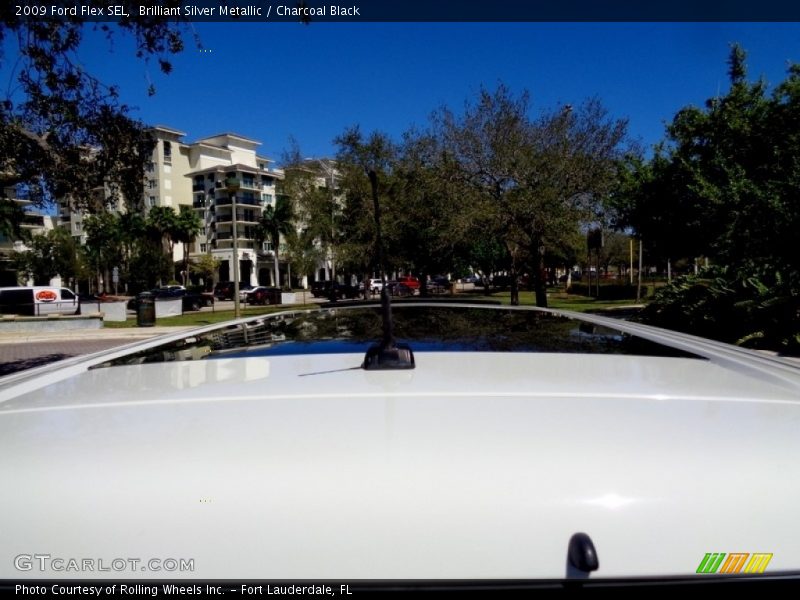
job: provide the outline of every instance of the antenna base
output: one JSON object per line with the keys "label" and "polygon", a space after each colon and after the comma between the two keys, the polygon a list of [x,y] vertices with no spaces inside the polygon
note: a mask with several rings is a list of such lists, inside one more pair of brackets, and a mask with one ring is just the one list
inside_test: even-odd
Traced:
{"label": "antenna base", "polygon": [[411,369],[415,368],[415,363],[413,353],[409,345],[400,343],[390,344],[379,343],[372,346],[367,350],[362,367],[366,370],[390,370]]}

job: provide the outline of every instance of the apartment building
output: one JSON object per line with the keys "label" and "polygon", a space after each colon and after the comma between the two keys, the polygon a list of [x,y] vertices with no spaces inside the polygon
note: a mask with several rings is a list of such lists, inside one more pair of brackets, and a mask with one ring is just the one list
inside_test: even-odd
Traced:
{"label": "apartment building", "polygon": [[[23,190],[11,187],[4,190],[3,198],[12,202],[25,211],[25,215],[20,225],[21,229],[32,235],[42,234],[54,228],[57,223],[57,218],[51,215],[47,215],[31,208],[32,203]],[[0,286],[13,286],[18,285],[18,274],[14,265],[14,253],[26,251],[28,249],[22,239],[18,239],[13,236],[0,233]],[[60,280],[53,281],[53,285],[61,285]]]}
{"label": "apartment building", "polygon": [[[270,268],[258,269],[259,255],[270,252],[269,242],[256,249],[255,228],[263,210],[275,202],[277,181],[283,177],[283,172],[274,168],[274,161],[257,153],[260,142],[234,133],[224,133],[190,142],[183,141],[187,133],[169,127],[155,126],[150,130],[156,141],[151,160],[145,167],[143,209],[145,213],[155,206],[171,207],[177,212],[182,204],[198,210],[204,228],[189,251],[189,256],[210,253],[221,261],[217,281],[225,281],[233,278],[233,223],[235,217],[236,223],[241,283],[272,284]],[[61,225],[70,227],[73,236],[83,237],[81,212],[71,210],[65,201],[59,210]],[[183,246],[176,243],[173,258],[176,262],[183,260]],[[123,200],[114,210],[124,211],[128,208]],[[235,216],[232,209],[234,200],[237,208]]]}
{"label": "apartment building", "polygon": [[[295,170],[301,171],[312,178],[315,188],[329,195],[333,205],[341,206],[344,201],[344,195],[340,188],[341,177],[335,160],[328,158],[307,158],[301,164],[286,169],[286,171]],[[315,280],[322,281],[336,279],[335,261],[331,248],[320,248],[324,251],[315,271]],[[302,221],[302,211],[301,209],[297,226],[298,230],[302,230],[306,226]],[[331,228],[335,227],[333,215],[331,215]],[[307,286],[307,282],[304,277],[301,285]],[[316,246],[320,246],[318,241]]]}

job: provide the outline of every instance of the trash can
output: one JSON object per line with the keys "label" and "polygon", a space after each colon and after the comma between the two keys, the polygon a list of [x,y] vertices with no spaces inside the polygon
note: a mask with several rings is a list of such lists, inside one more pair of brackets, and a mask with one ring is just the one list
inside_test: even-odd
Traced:
{"label": "trash can", "polygon": [[278,305],[282,304],[282,298],[281,296],[282,292],[281,288],[276,287],[272,287],[267,290],[268,303],[271,305]]}
{"label": "trash can", "polygon": [[137,326],[144,327],[154,326],[156,322],[155,313],[155,298],[153,294],[149,292],[143,292],[137,295]]}

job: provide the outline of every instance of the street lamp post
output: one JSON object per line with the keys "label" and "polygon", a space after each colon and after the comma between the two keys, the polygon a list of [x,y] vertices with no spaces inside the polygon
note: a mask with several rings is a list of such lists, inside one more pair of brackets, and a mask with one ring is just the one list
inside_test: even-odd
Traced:
{"label": "street lamp post", "polygon": [[233,261],[234,304],[234,312],[237,319],[241,317],[239,292],[240,286],[238,247],[237,224],[236,193],[240,186],[238,178],[227,178],[226,185],[229,196],[231,200],[232,214],[232,239]]}

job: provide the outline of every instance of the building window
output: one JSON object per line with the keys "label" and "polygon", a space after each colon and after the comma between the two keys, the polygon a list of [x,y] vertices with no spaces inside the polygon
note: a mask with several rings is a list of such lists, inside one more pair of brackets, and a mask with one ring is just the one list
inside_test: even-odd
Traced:
{"label": "building window", "polygon": [[200,243],[200,252],[202,253],[206,253],[207,251],[207,243]]}
{"label": "building window", "polygon": [[164,163],[167,164],[171,164],[171,159],[172,155],[171,148],[171,143],[167,141],[164,141]]}
{"label": "building window", "polygon": [[156,206],[156,196],[149,196],[148,201],[148,207],[152,207]]}
{"label": "building window", "polygon": [[270,205],[273,201],[273,195],[271,194],[262,194],[262,200]]}
{"label": "building window", "polygon": [[150,161],[152,162],[148,162],[146,166],[146,171],[149,173],[153,173],[155,169],[155,165],[154,162]]}
{"label": "building window", "polygon": [[148,188],[151,189],[156,189],[157,187],[157,180],[155,179],[150,179],[148,182]]}

